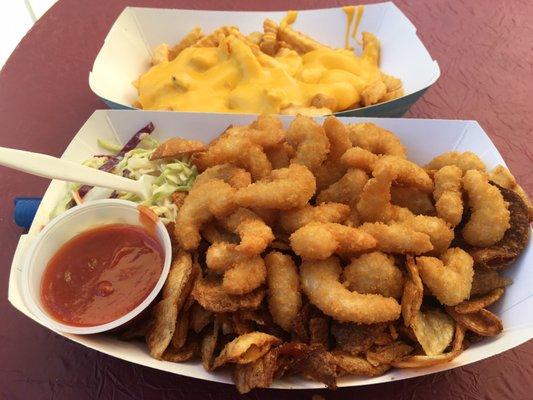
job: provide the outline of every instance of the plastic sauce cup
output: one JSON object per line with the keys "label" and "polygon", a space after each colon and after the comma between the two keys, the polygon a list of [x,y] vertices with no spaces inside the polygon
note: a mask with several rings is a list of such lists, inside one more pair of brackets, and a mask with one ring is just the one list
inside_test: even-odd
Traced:
{"label": "plastic sauce cup", "polygon": [[41,323],[53,330],[76,334],[92,334],[112,330],[129,322],[146,309],[153,301],[161,290],[169,272],[172,255],[171,243],[169,235],[163,223],[159,220],[155,225],[155,235],[164,250],[164,262],[161,275],[154,288],[144,300],[135,308],[118,319],[101,325],[86,327],[71,326],[58,321],[48,314],[41,301],[41,282],[43,274],[49,261],[63,244],[75,236],[89,229],[104,225],[117,223],[143,226],[138,204],[129,201],[114,199],[96,200],[73,208],[50,221],[45,227],[35,238],[29,249],[22,268],[21,286],[23,299],[31,312],[39,319]]}

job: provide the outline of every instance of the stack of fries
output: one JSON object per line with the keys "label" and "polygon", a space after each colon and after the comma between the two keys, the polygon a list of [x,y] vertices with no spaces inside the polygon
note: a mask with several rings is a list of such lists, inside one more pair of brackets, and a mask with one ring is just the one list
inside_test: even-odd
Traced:
{"label": "stack of fries", "polygon": [[[362,53],[359,58],[353,51],[345,49],[334,49],[301,32],[295,30],[285,20],[279,24],[267,18],[263,24],[263,32],[254,32],[245,36],[236,26],[222,26],[206,36],[200,28],[194,28],[178,43],[173,46],[162,44],[155,48],[152,60],[152,69],[140,77],[134,84],[139,92],[139,98],[133,105],[138,108],[151,109],[165,108],[177,111],[222,111],[218,109],[209,109],[208,101],[197,106],[204,109],[190,109],[191,105],[182,103],[174,104],[169,100],[168,85],[164,89],[158,86],[162,77],[147,83],[145,76],[156,68],[166,65],[181,57],[185,50],[197,48],[217,48],[223,44],[228,47],[224,51],[232,54],[233,40],[241,42],[249,51],[239,51],[240,55],[238,62],[245,71],[250,64],[257,64],[263,68],[285,69],[291,87],[297,87],[298,91],[287,104],[283,103],[270,108],[263,106],[253,109],[240,109],[232,105],[230,99],[226,112],[240,112],[321,115],[367,106],[392,100],[403,96],[404,92],[401,80],[379,70],[380,45],[376,36],[369,32],[362,32]],[[174,96],[193,90],[186,85],[180,85],[170,94]],[[327,60],[332,54],[344,56],[335,63],[345,64],[332,66]],[[298,67],[292,70],[285,65],[283,59],[294,58]],[[204,70],[188,73],[186,68],[184,73],[202,81],[202,73],[210,70]],[[167,102],[162,103],[149,97],[162,90],[160,96],[165,98]],[[349,95],[344,91],[338,89],[341,84],[352,88]],[[248,83],[253,86],[256,82],[244,76],[242,80],[249,79]],[[314,57],[314,61],[306,67],[305,61]],[[276,95],[267,93],[265,99]],[[281,91],[289,89],[280,86]]]}

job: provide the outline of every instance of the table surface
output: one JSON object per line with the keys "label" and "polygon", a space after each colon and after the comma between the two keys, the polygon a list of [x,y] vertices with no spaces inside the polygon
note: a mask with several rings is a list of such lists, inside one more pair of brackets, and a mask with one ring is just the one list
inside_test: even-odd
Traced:
{"label": "table surface", "polygon": [[[415,25],[422,40],[441,67],[442,77],[405,116],[420,118],[474,119],[479,121],[503,155],[514,174],[529,193],[533,193],[533,175],[531,169],[533,154],[533,113],[531,108],[533,53],[531,48],[533,3],[526,0],[489,3],[479,0],[465,2],[443,1],[410,2],[398,0],[397,4]],[[349,3],[329,0],[249,2],[245,1],[169,0],[138,1],[130,0],[61,0],[40,19],[21,42],[0,73],[0,145],[59,155],[93,110],[106,107],[88,88],[88,75],[95,57],[111,25],[126,5],[181,8],[281,10],[338,6]],[[0,292],[5,294],[0,298],[0,398],[5,399],[141,399],[238,398],[234,387],[174,375],[131,364],[87,349],[45,329],[16,311],[6,300],[10,264],[21,231],[12,220],[12,200],[16,195],[41,196],[49,181],[1,168],[0,200],[0,261]],[[475,399],[531,398],[531,381],[533,377],[533,340],[512,350],[472,365],[433,375],[404,381],[358,388],[339,389],[335,393],[324,390],[295,391],[257,390],[244,398],[281,399],[309,399],[317,393],[326,398],[389,399],[465,398],[465,393]]]}

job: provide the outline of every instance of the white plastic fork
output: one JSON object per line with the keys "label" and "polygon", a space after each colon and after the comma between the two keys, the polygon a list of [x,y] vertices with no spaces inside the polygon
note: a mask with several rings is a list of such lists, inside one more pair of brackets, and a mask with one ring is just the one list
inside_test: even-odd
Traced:
{"label": "white plastic fork", "polygon": [[34,175],[47,178],[79,183],[97,187],[102,187],[136,194],[145,200],[151,196],[153,183],[156,178],[149,175],[143,175],[140,180],[134,180],[126,178],[107,172],[95,169],[70,161],[61,159],[48,155],[15,149],[0,147],[0,165],[8,167]]}

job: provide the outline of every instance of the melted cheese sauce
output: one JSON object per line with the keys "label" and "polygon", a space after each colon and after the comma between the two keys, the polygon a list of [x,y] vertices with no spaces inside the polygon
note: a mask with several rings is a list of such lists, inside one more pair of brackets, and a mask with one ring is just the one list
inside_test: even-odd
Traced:
{"label": "melted cheese sauce", "polygon": [[[237,113],[291,113],[290,111],[317,115],[352,108],[360,102],[360,93],[373,81],[379,78],[380,72],[377,65],[347,49],[319,49],[300,55],[292,50],[280,52],[274,58],[264,54],[254,55],[249,46],[232,34],[221,41],[217,48],[189,47],[182,51],[174,60],[156,65],[140,77],[138,83],[139,101],[143,109]],[[312,108],[312,99],[319,94],[335,98],[336,102],[334,109]],[[290,25],[296,20],[296,12],[292,11],[287,14],[280,26]]]}

